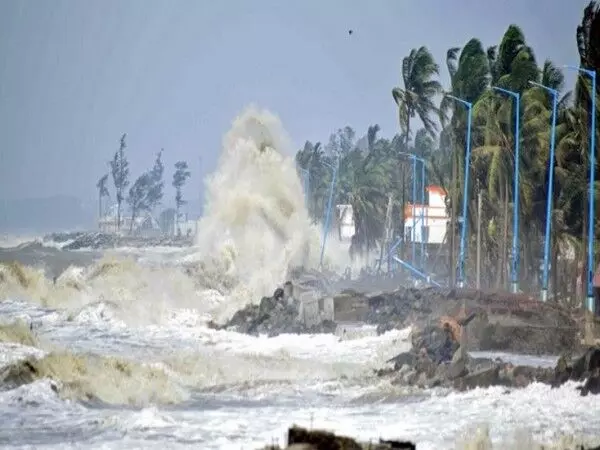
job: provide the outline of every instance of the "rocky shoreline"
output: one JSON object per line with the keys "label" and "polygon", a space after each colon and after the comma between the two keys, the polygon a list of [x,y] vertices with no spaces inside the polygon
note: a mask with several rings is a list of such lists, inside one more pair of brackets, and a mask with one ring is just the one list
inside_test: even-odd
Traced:
{"label": "rocky shoreline", "polygon": [[[292,283],[288,281],[282,288],[276,289],[272,296],[262,298],[259,305],[250,304],[237,312],[224,324],[218,327],[255,335],[264,334],[272,336],[284,333],[336,332],[336,325],[351,322],[368,324],[376,327],[378,334],[394,329],[404,329],[411,326],[421,330],[444,317],[456,317],[467,312],[473,316],[469,325],[468,350],[506,352],[535,355],[556,355],[566,351],[580,351],[584,316],[526,297],[492,292],[488,293],[468,290],[444,290],[429,288],[421,289],[401,287],[389,292],[367,294],[351,290],[344,290],[337,294],[331,294],[326,287]],[[316,310],[311,312],[313,320],[306,321],[306,312],[310,307]]]}
{"label": "rocky shoreline", "polygon": [[287,447],[282,447],[275,445],[266,446],[261,450],[280,450],[284,449],[293,450],[387,450],[395,449],[406,450],[414,450],[416,447],[414,443],[407,441],[379,439],[379,443],[362,443],[350,437],[342,436],[323,430],[307,429],[300,427],[294,425],[288,429],[287,438]]}
{"label": "rocky shoreline", "polygon": [[54,233],[44,236],[43,242],[52,242],[58,244],[63,244],[61,250],[76,250],[85,249],[102,250],[120,247],[131,247],[138,248],[160,246],[185,247],[193,245],[193,237],[181,236],[183,237],[163,236],[144,237],[142,236],[122,236],[114,233],[92,232],[68,232],[64,233]]}
{"label": "rocky shoreline", "polygon": [[[315,429],[307,429],[293,425],[288,429],[287,436],[287,444],[282,447],[276,444],[267,445],[260,450],[382,450],[390,450],[394,449],[405,450],[413,450],[417,448],[417,444],[411,441],[395,439],[384,439],[380,438],[375,442],[361,442],[357,440],[346,436],[338,435],[328,431]],[[492,444],[488,436],[468,436],[465,448],[487,449],[492,448]],[[573,444],[569,444],[561,445],[559,448],[574,450],[600,450],[600,446],[588,446]],[[454,448],[457,443],[449,442],[447,448]],[[541,445],[535,445],[534,449],[543,449],[548,447]]]}
{"label": "rocky shoreline", "polygon": [[479,387],[502,386],[509,388],[521,388],[535,382],[550,384],[553,388],[560,387],[568,381],[581,383],[577,388],[582,396],[600,393],[600,346],[589,347],[578,353],[565,353],[560,356],[554,368],[534,367],[523,365],[517,365],[498,359],[471,357],[465,349],[468,326],[466,322],[472,315],[464,320],[454,321],[442,318],[439,325],[416,331],[411,337],[412,347],[410,351],[401,353],[388,361],[392,366],[377,371],[377,376],[388,378],[392,384],[424,388],[444,387],[462,391]]}
{"label": "rocky shoreline", "polygon": [[[389,292],[370,295],[348,290],[332,297],[321,291],[312,295],[322,295],[315,320],[308,324],[302,314],[304,292],[287,281],[282,288],[278,288],[271,297],[263,297],[259,305],[249,305],[235,313],[223,326],[214,324],[214,328],[234,330],[245,334],[274,336],[284,333],[333,333],[348,320],[377,326],[378,335],[389,330],[412,327],[411,350],[400,354],[388,361],[391,366],[376,371],[378,377],[386,377],[394,384],[424,388],[443,387],[462,390],[478,387],[503,386],[510,388],[524,387],[533,382],[542,382],[557,388],[568,381],[580,382],[579,389],[582,395],[600,393],[600,346],[584,347],[581,343],[581,318],[555,306],[540,303],[523,296],[472,291],[402,288]],[[474,358],[468,354],[474,351],[504,352],[527,355],[562,355],[554,368],[532,367],[489,358]],[[323,306],[327,299],[332,306],[332,315],[327,315]]]}

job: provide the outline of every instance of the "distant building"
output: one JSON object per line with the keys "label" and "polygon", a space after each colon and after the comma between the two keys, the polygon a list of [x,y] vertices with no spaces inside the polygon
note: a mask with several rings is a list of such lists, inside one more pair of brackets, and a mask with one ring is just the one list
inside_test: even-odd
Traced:
{"label": "distant building", "polygon": [[123,234],[130,234],[149,237],[152,236],[157,236],[161,234],[160,226],[158,222],[152,215],[145,213],[142,214],[138,217],[136,217],[132,225],[132,220],[131,216],[124,215],[122,210],[121,215],[121,222],[120,227],[117,227],[117,208],[115,204],[108,209],[106,214],[100,218],[98,222],[99,230],[104,233],[115,233],[119,232]]}
{"label": "distant building", "polygon": [[423,242],[427,244],[442,244],[445,239],[450,218],[446,212],[446,193],[442,187],[430,185],[426,187],[427,196],[426,200],[426,204],[406,204],[404,209],[405,225],[405,238],[407,242]]}
{"label": "distant building", "polygon": [[176,236],[194,236],[197,234],[198,226],[198,220],[193,219],[189,219],[187,214],[181,214],[180,212],[178,220],[176,220],[175,225],[174,231]]}
{"label": "distant building", "polygon": [[350,241],[356,232],[354,220],[353,213],[352,205],[346,204],[340,204],[336,206],[338,222],[338,227],[339,237],[341,241]]}

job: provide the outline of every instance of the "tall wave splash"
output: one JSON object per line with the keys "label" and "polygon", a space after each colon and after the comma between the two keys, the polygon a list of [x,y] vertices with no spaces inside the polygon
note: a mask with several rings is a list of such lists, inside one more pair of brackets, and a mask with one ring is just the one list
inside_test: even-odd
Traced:
{"label": "tall wave splash", "polygon": [[[224,137],[220,159],[216,170],[206,180],[205,216],[200,220],[194,248],[165,258],[158,264],[144,264],[118,251],[107,251],[102,259],[87,267],[70,267],[52,282],[45,275],[45,268],[25,267],[17,263],[0,264],[0,298],[28,298],[47,307],[71,309],[74,315],[81,315],[98,303],[104,304],[128,325],[169,322],[172,310],[190,309],[198,312],[203,320],[209,318],[218,322],[229,319],[235,312],[249,303],[258,302],[286,280],[290,268],[301,266],[307,269],[318,267],[320,252],[320,230],[309,218],[301,182],[296,170],[291,144],[278,118],[269,112],[250,107],[237,117]],[[333,269],[340,269],[349,263],[347,248],[335,239],[329,239],[324,264]]]}
{"label": "tall wave splash", "polygon": [[278,118],[266,111],[250,107],[234,121],[231,130],[224,136],[222,152],[216,172],[207,179],[205,213],[199,224],[196,242],[201,260],[202,275],[206,278],[226,276],[229,281],[228,299],[219,313],[227,315],[246,304],[272,292],[273,288],[284,281],[289,268],[295,266],[314,267],[318,264],[319,235],[317,229],[311,224],[305,204],[302,186],[296,170],[289,140]]}

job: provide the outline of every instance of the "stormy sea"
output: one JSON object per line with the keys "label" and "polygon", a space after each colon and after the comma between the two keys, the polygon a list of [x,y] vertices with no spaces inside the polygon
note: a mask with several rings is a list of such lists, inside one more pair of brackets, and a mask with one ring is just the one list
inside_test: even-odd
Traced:
{"label": "stormy sea", "polygon": [[[600,403],[596,396],[581,397],[570,382],[557,389],[536,382],[521,390],[496,387],[459,392],[441,388],[423,389],[396,386],[374,374],[389,358],[410,347],[410,329],[392,330],[379,335],[372,326],[355,324],[342,333],[254,336],[212,327],[212,322],[222,323],[247,304],[258,302],[286,280],[290,267],[318,267],[320,250],[320,230],[308,216],[289,141],[278,119],[268,112],[250,108],[235,120],[224,137],[218,169],[207,179],[205,212],[192,246],[64,250],[66,244],[34,238],[3,240],[0,255],[0,444],[1,448],[170,449],[257,449],[273,443],[283,445],[286,428],[292,424],[327,429],[366,441],[396,437],[417,442],[419,449],[476,448],[532,448],[544,444],[554,448],[574,448],[568,443],[593,438],[600,429]],[[327,248],[326,267],[341,273],[348,265],[347,250],[332,239]],[[557,357],[538,358],[531,364],[553,366]],[[526,355],[503,355],[516,361],[532,361]]]}

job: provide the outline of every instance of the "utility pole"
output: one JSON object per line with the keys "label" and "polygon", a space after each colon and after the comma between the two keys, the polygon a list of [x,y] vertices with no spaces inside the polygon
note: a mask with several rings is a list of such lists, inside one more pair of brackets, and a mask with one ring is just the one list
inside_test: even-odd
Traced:
{"label": "utility pole", "polygon": [[477,197],[477,236],[476,269],[476,284],[477,290],[481,290],[481,225],[482,203],[482,194],[479,189]]}
{"label": "utility pole", "polygon": [[456,281],[456,271],[457,267],[456,254],[456,235],[457,207],[458,200],[457,195],[458,186],[457,188],[458,168],[457,153],[454,149],[454,139],[452,139],[452,169],[451,192],[450,191],[451,199],[451,228],[449,244],[450,244],[449,258],[450,278],[450,286],[454,288]]}
{"label": "utility pole", "polygon": [[[392,217],[393,198],[392,194],[388,194],[388,202],[386,212],[386,217],[384,231],[384,235],[381,243],[380,256],[378,265],[377,272],[380,273],[383,262],[384,253],[387,254],[392,232],[391,227],[392,229],[391,222]],[[389,257],[387,267],[388,273],[390,272]]]}

